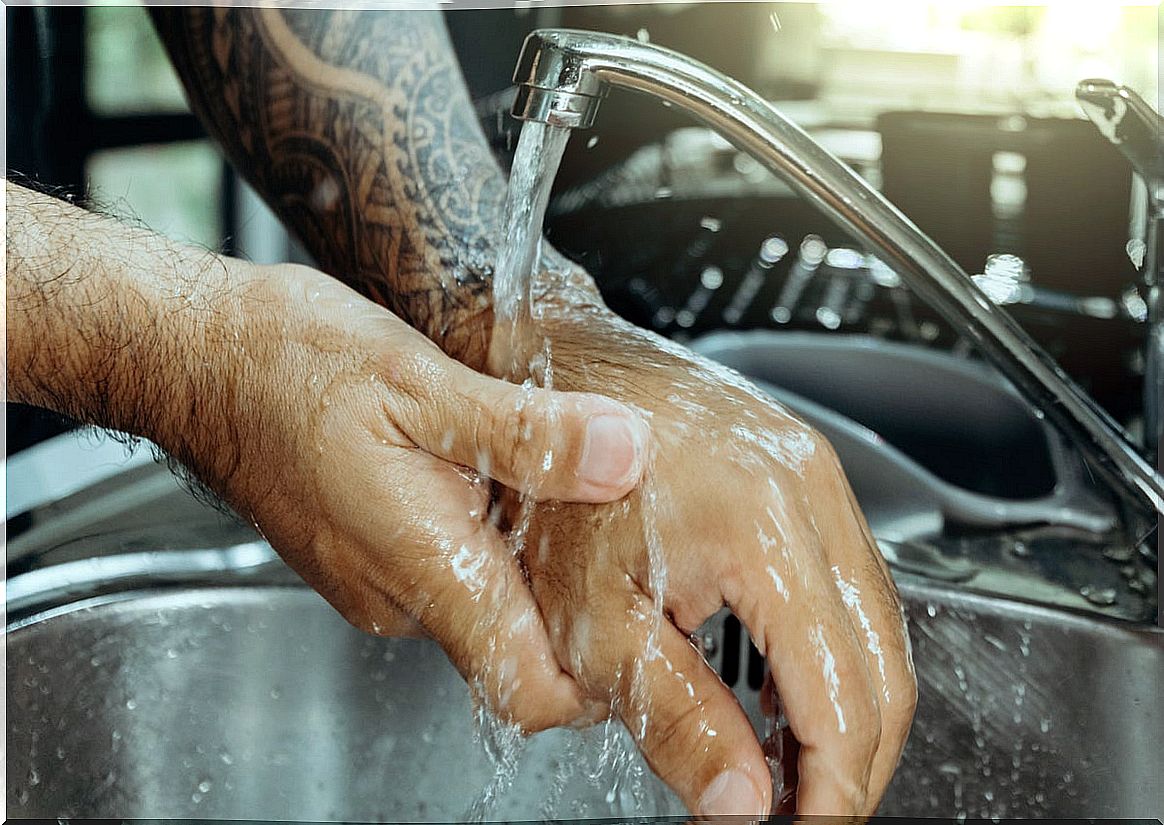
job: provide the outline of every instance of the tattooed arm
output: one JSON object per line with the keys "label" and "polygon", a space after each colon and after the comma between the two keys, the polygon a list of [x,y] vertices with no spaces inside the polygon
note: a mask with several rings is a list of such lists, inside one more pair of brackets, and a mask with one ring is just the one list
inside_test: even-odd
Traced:
{"label": "tattooed arm", "polygon": [[[649,483],[620,502],[603,506],[554,503],[535,510],[522,560],[555,657],[585,698],[620,714],[651,764],[693,811],[707,815],[766,814],[776,802],[764,753],[737,701],[685,638],[725,603],[740,617],[770,662],[773,679],[799,749],[796,807],[804,815],[872,814],[895,768],[912,718],[916,691],[894,585],[829,444],[741,378],[625,323],[595,301],[594,291],[565,286],[538,312],[538,332],[552,345],[556,388],[598,391],[650,411],[654,469]],[[486,363],[490,324],[491,231],[498,222],[504,184],[478,130],[439,16],[428,12],[355,12],[154,8],[153,13],[194,105],[237,165],[329,271],[396,311],[453,355],[478,368]],[[360,456],[351,457],[352,472],[365,468]]]}
{"label": "tattooed arm", "polygon": [[236,166],[327,271],[393,311],[465,363],[483,366],[492,322],[490,284],[494,256],[492,235],[504,200],[505,183],[477,123],[439,12],[363,12],[261,8],[178,8],[155,6],[150,11],[186,88],[192,106]]}

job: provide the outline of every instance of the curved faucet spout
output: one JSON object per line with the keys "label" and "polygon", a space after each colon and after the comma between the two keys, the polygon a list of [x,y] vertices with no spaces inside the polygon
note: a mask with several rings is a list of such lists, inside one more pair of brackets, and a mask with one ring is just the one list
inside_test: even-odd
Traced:
{"label": "curved faucet spout", "polygon": [[1136,449],[1117,422],[1084,393],[1005,311],[991,302],[954,261],[884,197],[755,92],[719,72],[679,53],[624,37],[584,31],[546,29],[533,32],[526,40],[514,78],[520,87],[513,115],[575,129],[590,125],[610,85],[644,92],[684,109],[762,163],[863,243],[966,337],[1041,411],[1077,444],[1130,503],[1164,513],[1164,480]]}

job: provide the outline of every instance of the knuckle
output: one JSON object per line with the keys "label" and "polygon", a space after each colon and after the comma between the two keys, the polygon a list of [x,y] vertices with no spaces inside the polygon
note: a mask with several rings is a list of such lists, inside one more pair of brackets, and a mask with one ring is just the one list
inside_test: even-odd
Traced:
{"label": "knuckle", "polygon": [[[496,412],[490,448],[496,455],[507,457],[513,466],[513,470],[519,473],[531,473],[535,471],[534,458],[540,458],[541,440],[545,431],[545,405],[542,399],[534,397],[522,397],[513,405]],[[521,481],[530,482],[531,478],[522,478]]]}
{"label": "knuckle", "polygon": [[483,442],[483,446],[491,452],[495,459],[509,459],[515,461],[520,452],[521,436],[527,426],[527,414],[522,403],[497,411],[493,421],[494,425],[490,437]]}
{"label": "knuckle", "polygon": [[852,715],[854,732],[853,740],[854,752],[863,757],[866,763],[870,763],[881,742],[883,721],[880,706],[872,690],[863,691],[849,703],[848,713]]}
{"label": "knuckle", "polygon": [[379,366],[394,387],[407,393],[419,401],[434,402],[443,394],[443,389],[448,384],[446,371],[426,348],[406,348],[396,350],[384,356],[383,362]]}
{"label": "knuckle", "polygon": [[[495,434],[502,425],[498,423],[496,411],[474,402],[474,406],[479,413],[472,418],[472,447],[479,456],[491,454],[495,447],[495,443],[501,439]],[[486,475],[491,475],[488,467],[481,466],[477,467]]]}
{"label": "knuckle", "polygon": [[835,448],[826,436],[818,430],[812,428],[808,433],[808,438],[812,448],[812,462],[817,466],[823,468],[836,468],[840,466],[840,460]]}
{"label": "knuckle", "polygon": [[568,726],[575,721],[576,715],[571,709],[563,707],[555,703],[548,702],[534,691],[520,686],[515,692],[505,710],[508,721],[518,727],[524,735],[533,735],[549,729]]}
{"label": "knuckle", "polygon": [[885,714],[885,726],[898,736],[903,736],[911,727],[917,708],[919,697],[917,684],[915,678],[907,673],[903,673],[896,688],[894,700],[887,708]]}
{"label": "knuckle", "polygon": [[688,746],[695,740],[699,738],[702,719],[702,708],[696,704],[686,704],[676,713],[671,713],[660,719],[656,718],[648,721],[645,727],[645,744],[656,757],[661,753],[689,753]]}
{"label": "knuckle", "polygon": [[494,702],[499,714],[511,724],[515,725],[527,734],[537,733],[554,726],[555,720],[547,713],[543,703],[539,702],[537,696],[519,682],[498,686],[499,693]]}
{"label": "knuckle", "polygon": [[570,683],[569,677],[553,668],[546,670],[546,662],[520,654],[516,657],[500,659],[495,654],[484,664],[475,681],[479,691],[485,691],[487,703],[501,719],[519,728],[523,734],[530,735],[550,728],[567,726],[575,721],[582,711],[575,689]]}

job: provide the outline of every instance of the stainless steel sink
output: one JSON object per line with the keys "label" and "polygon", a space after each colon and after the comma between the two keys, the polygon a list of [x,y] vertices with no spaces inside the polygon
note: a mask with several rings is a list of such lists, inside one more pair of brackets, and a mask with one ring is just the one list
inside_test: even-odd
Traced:
{"label": "stainless steel sink", "polygon": [[[646,769],[617,724],[579,733],[553,730],[528,740],[515,763],[491,760],[506,733],[485,724],[480,742],[467,690],[440,650],[429,641],[377,639],[354,630],[291,573],[250,528],[207,512],[189,513],[190,498],[159,468],[108,481],[24,516],[32,525],[9,546],[7,662],[7,799],[9,816],[385,821],[517,820],[683,814],[678,802]],[[990,375],[942,356],[863,342],[781,339],[705,338],[702,350],[758,378],[833,438],[898,580],[910,621],[921,698],[910,742],[880,814],[943,817],[1157,817],[1164,814],[1164,773],[1158,745],[1164,738],[1164,632],[1146,624],[1155,613],[1152,558],[1106,531],[1112,517],[1080,475],[1075,458]],[[953,471],[916,439],[924,430],[907,425],[888,437],[870,437],[881,403],[925,423],[938,443],[947,425],[973,449],[1002,433],[1052,482],[1022,492]],[[760,729],[759,692],[764,666],[732,617],[721,613],[704,629],[707,655]],[[110,512],[117,518],[95,530],[92,514]],[[978,531],[951,537],[938,534],[953,525]],[[1024,522],[1038,512],[1046,518],[1036,527]]]}
{"label": "stainless steel sink", "polygon": [[[161,817],[374,821],[449,821],[475,814],[499,820],[682,813],[676,802],[636,759],[597,771],[604,738],[618,741],[617,729],[542,733],[527,744],[510,787],[493,806],[473,806],[498,773],[474,737],[473,715],[465,687],[438,648],[426,641],[375,639],[350,628],[318,596],[300,585],[250,584],[112,593],[28,615],[10,625],[7,641],[8,809],[10,816]],[[903,762],[880,812],[887,815],[1048,817],[1158,816],[1164,812],[1160,743],[1164,738],[1159,685],[1164,684],[1164,634],[1153,629],[963,592],[903,574],[899,582],[908,606],[920,687],[918,718]],[[760,723],[748,645],[725,644],[725,617],[710,622],[712,663],[728,676],[748,713]]]}
{"label": "stainless steel sink", "polygon": [[825,434],[837,450],[872,530],[880,538],[907,540],[933,534],[950,525],[983,529],[1034,523],[1054,524],[1099,533],[1115,528],[1116,511],[1085,470],[1075,450],[988,365],[944,352],[868,336],[756,330],[711,333],[691,343],[694,350],[741,372]]}

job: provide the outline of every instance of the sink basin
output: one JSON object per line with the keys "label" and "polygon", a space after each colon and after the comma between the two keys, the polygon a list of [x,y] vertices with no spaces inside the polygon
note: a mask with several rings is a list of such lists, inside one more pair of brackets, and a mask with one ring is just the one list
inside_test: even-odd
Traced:
{"label": "sink basin", "polygon": [[[439,649],[427,641],[373,638],[350,627],[318,596],[299,584],[251,583],[112,593],[31,613],[9,625],[7,639],[7,811],[15,817],[162,817],[374,821],[452,821],[475,815],[493,820],[681,814],[682,809],[638,761],[612,745],[626,740],[617,726],[580,733],[553,730],[530,739],[519,759],[511,786],[490,805],[480,804],[498,772],[475,737],[468,692]],[[906,574],[898,578],[910,617],[921,694],[916,724],[902,764],[879,813],[916,816],[1098,817],[1159,816],[1164,810],[1159,747],[1164,731],[1159,691],[1164,681],[1164,634],[1156,630],[959,591]],[[725,675],[754,722],[760,723],[754,649],[738,641],[734,620],[720,614],[708,624],[710,661]],[[603,742],[622,762],[599,768]]]}
{"label": "sink basin", "polygon": [[742,373],[821,431],[835,447],[873,532],[882,539],[907,540],[935,534],[948,524],[978,530],[1028,524],[1050,524],[1099,534],[1114,529],[1116,521],[1110,502],[1091,485],[1089,473],[1063,439],[996,372],[984,364],[922,347],[865,336],[757,330],[749,332],[715,332],[693,341],[691,348]]}

